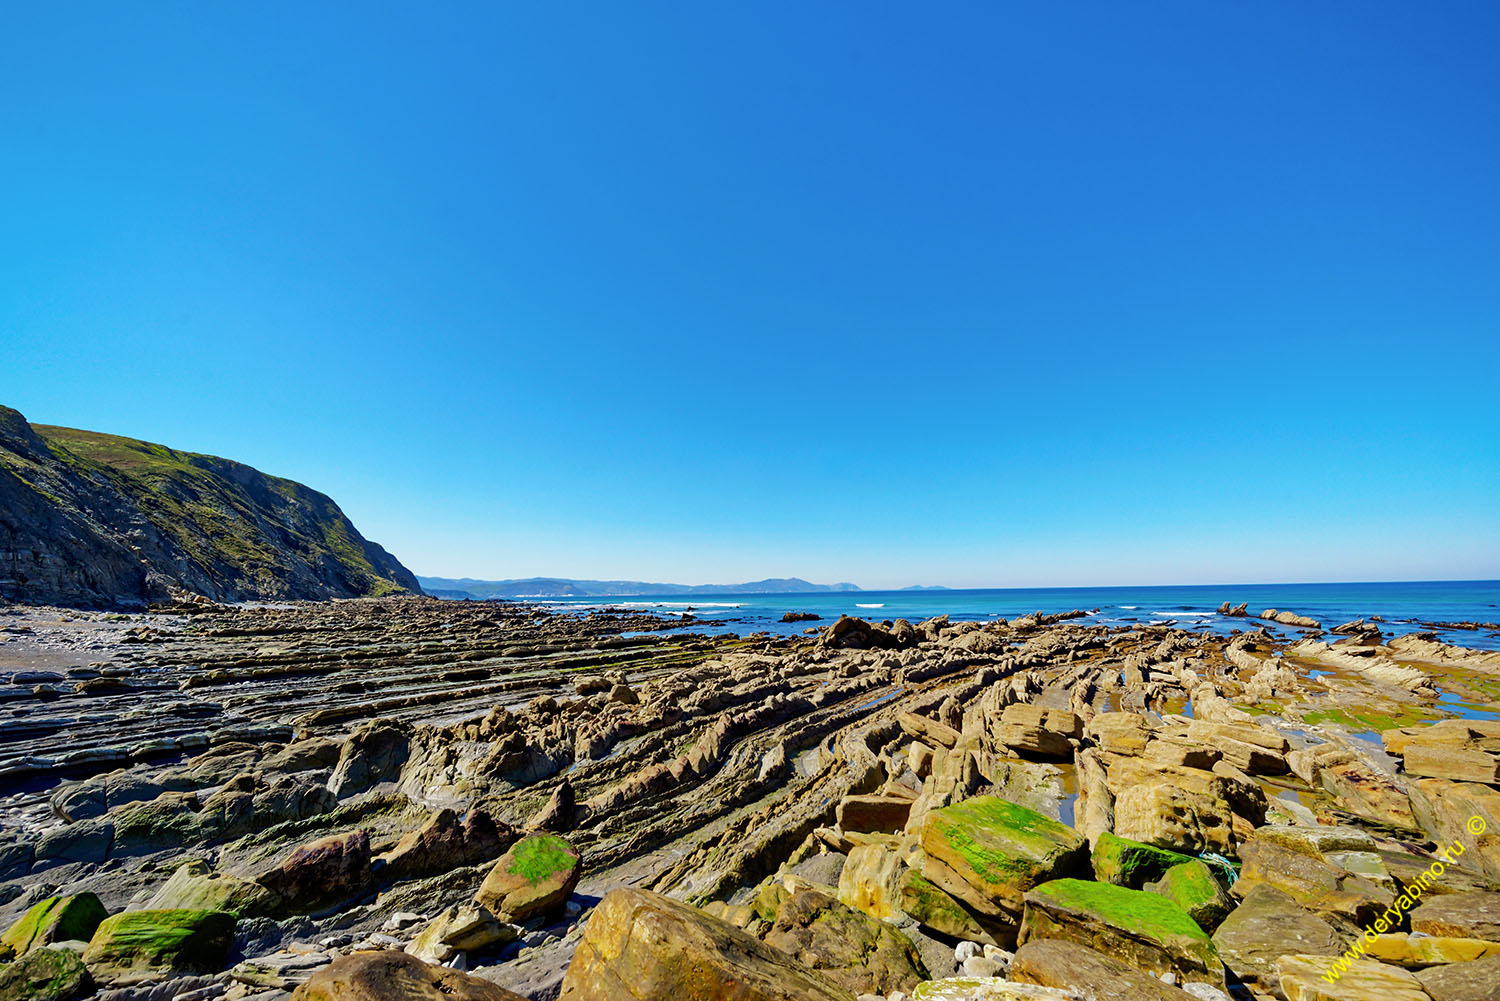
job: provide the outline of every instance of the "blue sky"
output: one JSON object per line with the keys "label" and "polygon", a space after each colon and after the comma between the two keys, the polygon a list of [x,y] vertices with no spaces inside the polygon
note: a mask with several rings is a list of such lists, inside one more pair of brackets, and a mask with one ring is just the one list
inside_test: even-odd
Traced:
{"label": "blue sky", "polygon": [[0,399],[35,421],[93,428],[233,457],[330,493],[360,527],[419,573],[484,577],[551,575],[719,582],[786,574],[864,584],[1040,585],[1500,577],[1500,64],[1492,57],[1500,11],[1493,3],[1184,3],[851,4],[11,5],[0,15]]}

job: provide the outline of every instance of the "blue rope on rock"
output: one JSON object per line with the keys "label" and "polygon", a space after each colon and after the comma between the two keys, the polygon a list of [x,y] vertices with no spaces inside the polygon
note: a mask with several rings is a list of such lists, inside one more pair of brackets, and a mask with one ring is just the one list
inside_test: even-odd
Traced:
{"label": "blue rope on rock", "polygon": [[1229,885],[1233,886],[1239,875],[1232,862],[1220,854],[1209,852],[1200,853],[1200,859],[1223,870],[1227,876]]}

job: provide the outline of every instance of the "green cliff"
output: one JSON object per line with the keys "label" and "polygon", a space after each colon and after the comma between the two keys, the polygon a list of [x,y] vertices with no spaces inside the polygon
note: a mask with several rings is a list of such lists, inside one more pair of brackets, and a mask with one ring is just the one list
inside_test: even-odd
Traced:
{"label": "green cliff", "polygon": [[125,606],[167,600],[184,591],[223,601],[267,599],[320,599],[421,592],[415,577],[383,548],[363,538],[330,498],[299,483],[265,474],[240,463],[113,435],[29,423],[15,410],[0,406],[0,599],[93,607]]}

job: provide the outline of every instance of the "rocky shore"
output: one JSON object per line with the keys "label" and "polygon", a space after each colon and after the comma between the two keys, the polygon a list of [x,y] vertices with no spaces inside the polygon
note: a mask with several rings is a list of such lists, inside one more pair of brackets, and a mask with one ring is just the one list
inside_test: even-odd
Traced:
{"label": "rocky shore", "polygon": [[[1324,625],[1285,609],[1245,614],[1244,631],[1227,638],[1170,626],[1100,627],[1071,612],[982,623],[837,620],[796,638],[690,636],[681,620],[597,612],[573,617],[515,604],[399,597],[254,607],[198,602],[129,615],[14,606],[0,612],[0,999],[144,1001],[363,1001],[401,999],[910,999],[1384,999],[1456,1001],[1500,996],[1500,727],[1495,721],[1500,655],[1443,644],[1430,634],[1384,635],[1377,621]],[[1275,637],[1256,618],[1294,627],[1300,639]]]}

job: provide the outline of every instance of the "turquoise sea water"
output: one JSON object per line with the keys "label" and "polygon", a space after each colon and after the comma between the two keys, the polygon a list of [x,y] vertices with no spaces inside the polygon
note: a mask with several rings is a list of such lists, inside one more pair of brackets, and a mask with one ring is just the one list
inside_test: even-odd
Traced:
{"label": "turquoise sea water", "polygon": [[[716,594],[695,600],[692,596],[532,599],[536,603],[561,609],[614,608],[680,614],[690,609],[696,621],[684,629],[691,632],[795,634],[847,614],[877,621],[902,617],[914,622],[946,613],[955,621],[1013,617],[1038,610],[1054,613],[1078,609],[1094,612],[1085,622],[1113,624],[1174,622],[1182,627],[1223,632],[1262,625],[1282,635],[1301,635],[1295,630],[1255,620],[1222,617],[1215,611],[1221,603],[1248,602],[1251,615],[1272,607],[1313,617],[1328,628],[1359,617],[1381,616],[1387,635],[1428,630],[1427,622],[1500,623],[1500,581],[1286,584],[844,592],[804,594]],[[1500,649],[1500,627],[1474,629],[1437,629],[1442,640],[1475,648]],[[820,615],[820,622],[781,623],[779,618],[789,610]]]}

